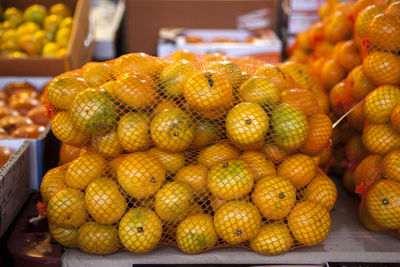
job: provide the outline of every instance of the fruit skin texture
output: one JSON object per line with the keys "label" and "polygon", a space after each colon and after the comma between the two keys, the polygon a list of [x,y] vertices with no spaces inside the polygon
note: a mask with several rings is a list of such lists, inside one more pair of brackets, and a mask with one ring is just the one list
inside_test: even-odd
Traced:
{"label": "fruit skin texture", "polygon": [[47,172],[44,176],[41,183],[40,187],[40,191],[42,198],[45,203],[48,203],[52,197],[60,191],[66,188],[65,177],[66,168],[64,166],[60,166],[52,169]]}
{"label": "fruit skin texture", "polygon": [[262,215],[269,220],[280,220],[287,216],[295,204],[296,200],[296,189],[288,179],[282,177],[276,176],[267,176],[256,183],[252,196],[253,202],[259,210]]}
{"label": "fruit skin texture", "polygon": [[367,118],[373,123],[381,124],[389,121],[391,113],[396,107],[400,105],[400,88],[396,86],[386,85],[379,87],[367,96],[365,102],[364,107],[364,111]]}
{"label": "fruit skin texture", "polygon": [[367,27],[372,18],[381,13],[384,11],[385,7],[384,5],[370,5],[362,10],[358,15],[355,22],[355,29],[354,27],[356,44],[360,47],[361,47],[361,40],[365,37],[367,29]]}
{"label": "fruit skin texture", "polygon": [[289,250],[293,246],[294,242],[293,238],[290,233],[290,231],[284,223],[278,222],[271,224],[266,224],[262,226],[260,231],[255,238],[250,240],[250,247],[255,251],[261,254],[272,255],[277,255],[285,252]]}
{"label": "fruit skin texture", "polygon": [[321,79],[325,89],[328,91],[335,85],[339,82],[345,78],[346,72],[344,68],[334,59],[329,60],[324,63],[321,74]]}
{"label": "fruit skin texture", "polygon": [[104,135],[100,135],[96,136],[92,139],[92,147],[95,151],[99,153],[107,156],[111,156],[121,154],[124,150],[119,141],[117,132],[116,131],[112,131]]}
{"label": "fruit skin texture", "polygon": [[186,218],[178,225],[177,229],[176,238],[178,246],[182,251],[186,253],[193,254],[199,253],[205,250],[214,246],[218,239],[217,235],[214,228],[212,215],[204,214],[201,213],[197,214],[191,215]]}
{"label": "fruit skin texture", "polygon": [[374,84],[378,86],[383,85],[396,85],[400,84],[400,57],[396,55],[390,53],[384,52],[371,52],[363,61],[362,67],[365,74]]}
{"label": "fruit skin texture", "polygon": [[253,187],[254,183],[253,175],[248,165],[245,161],[237,159],[234,159],[225,161],[215,165],[209,170],[207,180],[207,185],[209,190],[218,198],[224,200],[231,200],[236,199],[250,192]]}
{"label": "fruit skin texture", "polygon": [[373,220],[379,225],[385,228],[390,229],[396,229],[400,228],[400,183],[396,181],[391,180],[380,180],[373,184],[373,185],[368,191],[366,195],[366,207]]}
{"label": "fruit skin texture", "polygon": [[308,124],[308,132],[306,140],[300,151],[310,155],[314,155],[320,152],[327,144],[332,134],[332,123],[330,119],[327,115],[323,114],[316,114],[311,116]]}
{"label": "fruit skin texture", "polygon": [[396,129],[399,133],[400,131],[400,105],[393,110],[393,111],[390,117],[390,121],[394,129]]}
{"label": "fruit skin texture", "polygon": [[317,202],[327,209],[329,212],[334,207],[337,197],[337,190],[335,185],[333,181],[328,177],[323,175],[319,175],[314,178],[306,189],[305,188],[304,197],[306,200],[313,201]]}
{"label": "fruit skin texture", "polygon": [[52,120],[51,126],[54,134],[59,140],[73,146],[81,146],[88,141],[88,136],[79,131],[74,123],[72,122],[70,113],[64,111],[60,111],[62,112],[58,112]]}
{"label": "fruit skin texture", "polygon": [[54,239],[60,244],[65,247],[72,248],[77,248],[79,247],[78,240],[78,229],[74,228],[67,228],[61,227],[55,224],[49,224],[49,231]]}
{"label": "fruit skin texture", "polygon": [[331,219],[328,211],[320,205],[316,203],[308,201],[304,201],[296,204],[291,212],[288,217],[288,225],[293,234],[295,239],[306,246],[312,246],[320,243],[326,239],[329,233],[331,226]]}
{"label": "fruit skin texture", "polygon": [[64,74],[56,77],[52,80],[47,88],[47,95],[49,100],[51,104],[60,109],[70,109],[70,108],[77,93],[83,90],[88,87],[87,82],[81,78],[70,76]]}
{"label": "fruit skin texture", "polygon": [[280,176],[284,177],[290,180],[297,189],[299,189],[307,185],[313,178],[315,174],[315,170],[316,168],[314,162],[311,157],[303,154],[296,154],[289,157],[279,165],[277,173]]}
{"label": "fruit skin texture", "polygon": [[117,132],[119,141],[124,149],[130,152],[134,152],[144,150],[148,148],[151,142],[151,138],[149,132],[150,126],[150,122],[149,118],[145,115],[137,112],[133,113],[128,113],[121,117],[118,124]]}
{"label": "fruit skin texture", "polygon": [[280,96],[281,100],[281,103],[286,103],[295,106],[305,113],[305,115],[308,116],[312,115],[318,112],[319,106],[318,102],[314,95],[310,90],[295,88],[289,88],[291,89],[286,89],[282,91]]}
{"label": "fruit skin texture", "polygon": [[362,137],[363,143],[366,149],[372,153],[381,154],[385,154],[390,151],[396,149],[400,147],[400,134],[389,125],[385,124],[369,124],[364,130]]}
{"label": "fruit skin texture", "polygon": [[352,26],[351,22],[347,19],[347,15],[345,12],[341,11],[337,11],[331,15],[328,19],[324,29],[324,38],[329,41],[333,43],[335,43],[339,41],[347,39],[352,36],[351,35],[352,31]]}
{"label": "fruit skin texture", "polygon": [[187,60],[181,60],[172,63],[163,69],[160,75],[160,81],[161,85],[166,93],[172,97],[179,97],[183,95],[184,86],[187,79],[191,77],[195,72],[195,66]]}
{"label": "fruit skin texture", "polygon": [[199,154],[197,159],[199,163],[207,167],[211,167],[220,162],[225,160],[234,159],[239,157],[239,151],[229,144],[225,143],[216,143],[214,144],[209,146],[203,149]]}
{"label": "fruit skin texture", "polygon": [[265,77],[259,76],[252,76],[243,83],[239,89],[240,96],[243,100],[247,102],[256,103],[263,106],[270,107],[274,106],[279,103],[280,97],[280,91],[277,85],[275,85],[272,81]]}
{"label": "fruit skin texture", "polygon": [[356,188],[361,184],[365,184],[368,185],[379,177],[380,170],[379,167],[381,164],[382,155],[369,155],[362,160],[355,170],[353,177],[354,184]]}
{"label": "fruit skin texture", "polygon": [[103,255],[111,254],[119,250],[120,246],[120,242],[118,237],[118,233],[114,226],[108,225],[102,225],[95,222],[87,222],[79,228],[78,234],[78,238],[79,248],[83,251],[87,253]]}
{"label": "fruit skin texture", "polygon": [[255,151],[246,151],[238,158],[247,162],[252,173],[255,181],[259,180],[265,177],[266,176],[275,175],[276,173],[275,165],[269,160],[266,157],[263,153]]}
{"label": "fruit skin texture", "polygon": [[366,207],[366,205],[365,201],[363,201],[360,203],[359,212],[360,221],[364,227],[371,231],[379,232],[383,232],[385,229],[381,226],[380,226],[374,221],[373,220]]}
{"label": "fruit skin texture", "polygon": [[236,200],[227,202],[220,206],[215,213],[213,221],[215,229],[219,237],[220,237],[230,244],[238,244],[246,240],[252,239],[256,236],[260,229],[261,225],[261,217],[257,209],[254,205],[249,202]]}
{"label": "fruit skin texture", "polygon": [[176,174],[179,170],[185,166],[185,158],[183,154],[179,153],[172,153],[166,152],[155,147],[152,148],[148,150],[148,152],[157,158],[160,162],[168,174],[172,174],[172,175]]}
{"label": "fruit skin texture", "polygon": [[400,150],[395,150],[385,155],[382,160],[381,165],[382,173],[386,178],[398,181],[400,182]]}
{"label": "fruit skin texture", "polygon": [[268,130],[269,124],[269,120],[267,115],[263,108],[254,103],[244,102],[233,107],[228,113],[226,117],[226,131],[229,138],[231,140],[235,143],[246,145],[256,144],[263,141]]}
{"label": "fruit skin texture", "polygon": [[398,17],[394,16],[390,16],[383,14],[379,14],[372,19],[368,25],[366,31],[366,36],[373,46],[374,45],[379,47],[388,51],[398,52],[400,49],[400,21]]}
{"label": "fruit skin texture", "polygon": [[200,165],[187,165],[179,170],[176,174],[173,180],[185,182],[191,186],[194,191],[198,194],[204,193],[206,189],[207,184],[207,180],[208,170],[206,166]]}
{"label": "fruit skin texture", "polygon": [[349,73],[347,80],[349,81],[351,94],[352,98],[356,101],[360,101],[377,87],[367,78],[362,69],[362,65],[360,65],[356,67]]}

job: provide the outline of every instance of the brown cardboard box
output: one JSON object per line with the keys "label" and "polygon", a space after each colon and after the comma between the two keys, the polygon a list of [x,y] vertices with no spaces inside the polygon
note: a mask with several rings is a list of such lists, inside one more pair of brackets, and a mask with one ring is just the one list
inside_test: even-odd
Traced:
{"label": "brown cardboard box", "polygon": [[79,68],[84,64],[91,59],[93,43],[90,33],[89,24],[89,16],[90,0],[36,0],[32,1],[20,0],[2,0],[1,3],[4,8],[12,6],[24,9],[33,4],[41,4],[49,8],[53,4],[62,2],[69,6],[74,8],[74,21],[67,54],[64,58],[52,58],[32,57],[24,59],[14,59],[0,58],[0,76],[54,76],[66,71]]}
{"label": "brown cardboard box", "polygon": [[205,29],[234,29],[241,25],[241,18],[245,15],[250,15],[249,22],[261,13],[264,13],[265,21],[265,25],[259,24],[260,28],[270,28],[276,32],[276,24],[278,9],[277,0],[127,0],[125,24],[125,52],[144,52],[152,55],[156,55],[159,30],[164,27],[200,28]]}

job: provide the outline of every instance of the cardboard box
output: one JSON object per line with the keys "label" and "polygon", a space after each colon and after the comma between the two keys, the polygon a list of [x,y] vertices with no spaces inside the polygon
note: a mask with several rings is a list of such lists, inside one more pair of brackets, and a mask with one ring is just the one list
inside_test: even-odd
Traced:
{"label": "cardboard box", "polygon": [[[281,57],[282,43],[275,33],[270,30],[255,31],[241,30],[187,29],[175,29],[177,28],[167,29],[162,28],[160,32],[160,39],[158,45],[158,56],[161,57],[167,56],[178,50],[185,49],[200,54],[204,54],[218,52],[226,55],[230,57],[234,57],[253,56],[262,60],[270,62],[280,62]],[[195,36],[202,39],[205,42],[199,43],[191,43],[186,41],[186,36]],[[224,38],[235,41],[237,42],[210,42],[215,38]],[[253,38],[256,37],[252,42],[246,42],[249,38]]]}
{"label": "cardboard box", "polygon": [[166,27],[170,27],[208,29],[233,29],[237,28],[246,29],[264,29],[269,28],[276,32],[277,28],[278,0],[189,0],[185,1],[179,0],[127,0],[124,35],[126,39],[124,42],[125,47],[123,52],[144,52],[156,56],[158,39],[158,34],[161,28]]}
{"label": "cardboard box", "polygon": [[67,55],[63,58],[53,58],[31,57],[23,59],[16,59],[0,58],[0,76],[55,76],[66,71],[79,68],[91,59],[93,44],[92,36],[89,23],[89,16],[90,0],[34,0],[30,1],[22,0],[2,0],[1,3],[4,8],[12,6],[24,9],[33,4],[41,4],[48,7],[56,3],[62,2],[69,6],[74,8],[74,22],[70,39],[67,51]]}
{"label": "cardboard box", "polygon": [[284,0],[284,4],[289,6],[292,11],[317,11],[320,6],[326,2],[326,0]]}
{"label": "cardboard box", "polygon": [[29,166],[30,162],[29,151],[29,142],[27,141],[15,139],[16,140],[0,140],[0,146],[5,146],[14,150],[14,153],[8,161],[0,170],[0,236],[3,234],[14,219],[30,194],[29,181]]}

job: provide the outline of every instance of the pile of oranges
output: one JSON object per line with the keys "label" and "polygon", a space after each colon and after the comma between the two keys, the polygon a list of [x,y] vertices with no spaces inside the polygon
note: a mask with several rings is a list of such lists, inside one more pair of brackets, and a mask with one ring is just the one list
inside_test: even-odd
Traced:
{"label": "pile of oranges", "polygon": [[335,184],[319,168],[327,163],[330,155],[332,124],[325,112],[329,107],[328,97],[324,91],[315,87],[312,75],[306,67],[299,63],[287,62],[277,66],[265,63],[250,57],[233,59],[219,54],[196,55],[187,51],[179,51],[167,58],[157,58],[141,53],[124,55],[112,61],[101,63],[89,63],[79,70],[65,73],[53,79],[45,90],[54,135],[64,143],[60,159],[63,165],[51,170],[44,176],[41,186],[42,197],[46,205],[50,232],[57,241],[67,247],[76,247],[88,253],[107,254],[123,249],[136,253],[146,253],[159,246],[173,245],[188,253],[193,254],[224,246],[243,246],[263,254],[275,255],[302,246],[313,246],[323,241],[328,236],[331,225],[330,211],[334,206],[337,195]]}
{"label": "pile of oranges", "polygon": [[333,167],[336,173],[343,176],[343,183],[346,189],[361,195],[360,218],[363,225],[370,230],[387,232],[400,238],[400,174],[399,170],[400,156],[400,47],[400,1],[381,1],[364,0],[355,2],[337,3],[330,1],[320,10],[321,21],[312,26],[309,30],[299,35],[291,59],[296,62],[304,62],[309,59],[309,68],[329,94],[332,121],[340,121],[333,132],[333,138],[335,162]]}

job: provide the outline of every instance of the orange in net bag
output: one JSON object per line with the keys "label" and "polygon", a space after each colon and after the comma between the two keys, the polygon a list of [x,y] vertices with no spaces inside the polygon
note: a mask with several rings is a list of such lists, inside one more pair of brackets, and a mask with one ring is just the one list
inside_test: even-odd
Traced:
{"label": "orange in net bag", "polygon": [[61,152],[63,165],[51,170],[45,176],[40,190],[47,207],[47,215],[51,233],[60,244],[94,254],[109,254],[122,249],[141,254],[147,253],[158,247],[172,244],[188,254],[195,254],[219,247],[237,246],[250,248],[261,254],[276,255],[298,247],[317,245],[328,236],[331,225],[330,211],[335,203],[337,195],[335,184],[318,168],[328,162],[332,123],[319,104],[321,100],[313,92],[314,79],[306,67],[298,63],[289,62],[278,66],[264,63],[252,58],[232,59],[219,54],[201,56],[185,51],[180,51],[167,58],[157,58],[142,54],[129,54],[108,62],[87,64],[81,69],[55,77],[46,90],[54,135],[65,143]]}

